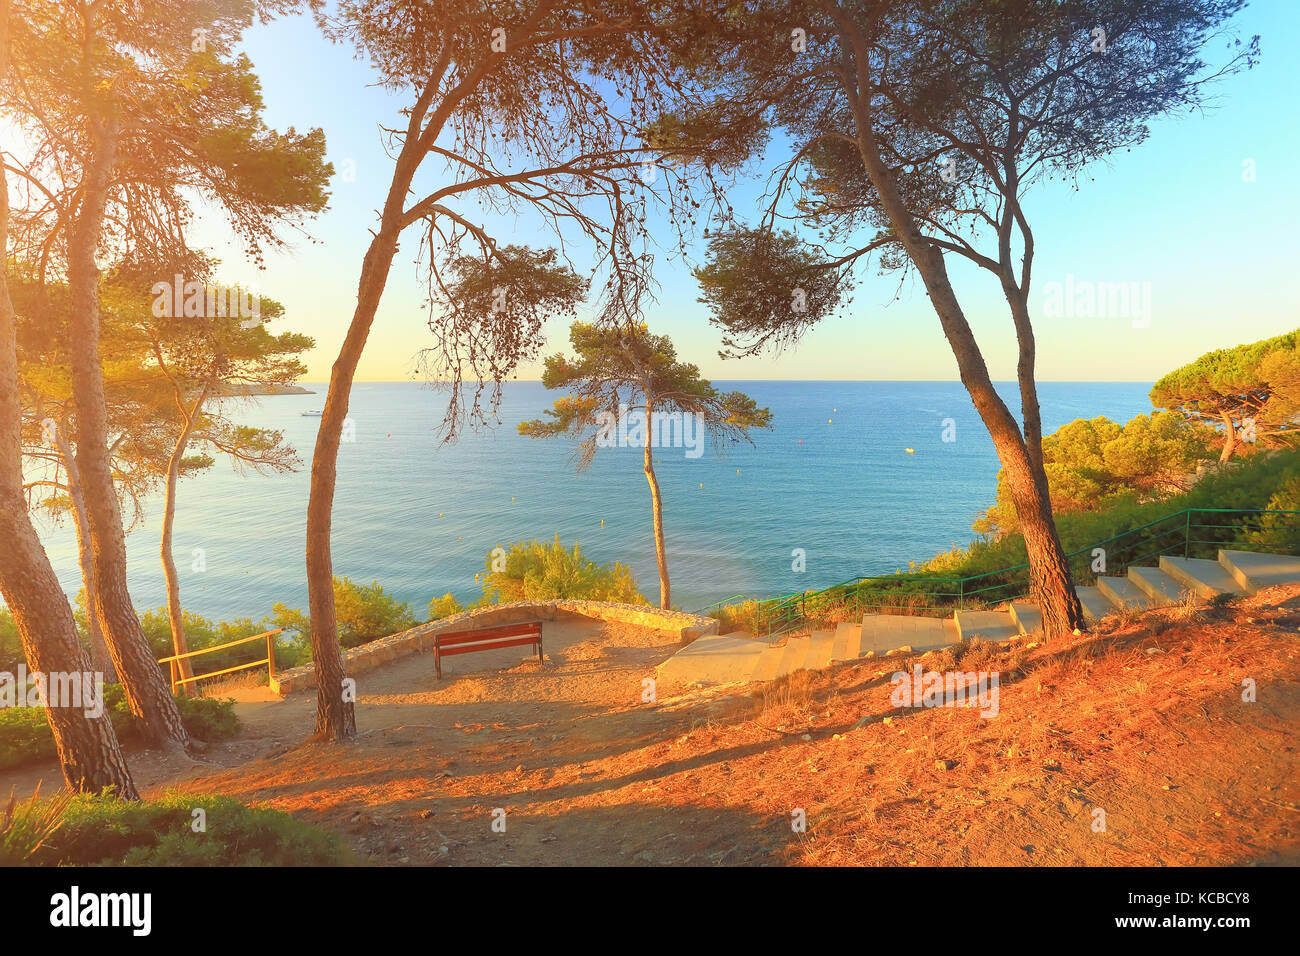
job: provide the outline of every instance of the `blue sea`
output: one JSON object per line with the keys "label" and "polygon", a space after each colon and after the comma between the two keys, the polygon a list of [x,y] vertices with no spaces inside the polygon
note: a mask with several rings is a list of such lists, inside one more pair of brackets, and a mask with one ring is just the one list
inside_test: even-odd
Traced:
{"label": "blue sea", "polygon": [[[748,382],[715,382],[721,390],[742,389],[773,412],[773,428],[754,433],[754,446],[735,442],[692,459],[684,447],[656,450],[674,604],[690,611],[734,595],[770,596],[830,585],[861,574],[890,572],[972,540],[971,522],[993,501],[998,465],[994,449],[962,385],[954,382]],[[527,539],[579,542],[588,558],[630,564],[646,597],[657,601],[658,589],[648,490],[639,448],[601,448],[589,470],[576,471],[573,442],[563,439],[533,440],[517,435],[518,422],[540,416],[556,396],[534,381],[507,384],[498,427],[442,445],[436,432],[445,408],[445,394],[418,383],[360,383],[350,403],[356,441],[342,444],[333,531],[334,571],[364,582],[377,581],[422,616],[428,601],[447,592],[469,601],[482,593],[475,578],[492,548]],[[174,546],[185,608],[209,618],[262,617],[277,602],[305,609],[304,553],[309,461],[319,421],[301,412],[323,407],[325,385],[305,384],[318,394],[244,399],[236,410],[238,421],[282,430],[303,458],[302,470],[286,475],[239,474],[226,461],[180,484]],[[1075,418],[1104,415],[1120,422],[1150,410],[1147,383],[1050,383],[1040,384],[1045,433]],[[160,501],[153,501],[128,537],[130,591],[138,609],[161,607],[165,599],[158,553]],[[42,537],[68,596],[81,588],[71,527],[41,524]],[[1019,405],[1011,383],[999,388],[1014,411]],[[806,554],[804,572],[793,571],[795,548]],[[945,419],[953,419],[950,441],[944,442]]]}

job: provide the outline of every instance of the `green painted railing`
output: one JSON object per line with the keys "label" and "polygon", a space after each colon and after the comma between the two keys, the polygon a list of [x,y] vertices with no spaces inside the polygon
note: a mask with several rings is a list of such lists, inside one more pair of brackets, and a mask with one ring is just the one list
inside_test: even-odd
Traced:
{"label": "green painted railing", "polygon": [[[1030,588],[1028,563],[960,578],[948,578],[922,573],[862,576],[816,591],[771,598],[733,596],[696,612],[724,618],[730,609],[738,618],[741,603],[754,602],[753,620],[743,622],[757,632],[775,634],[831,618],[847,619],[870,611],[919,614],[950,614],[955,610],[995,606],[1028,596]],[[1219,548],[1261,551],[1300,551],[1300,511],[1269,509],[1211,509],[1197,508],[1178,511],[1066,554],[1075,585],[1092,585],[1099,576],[1123,574],[1130,566],[1156,561],[1163,555],[1214,558]]]}

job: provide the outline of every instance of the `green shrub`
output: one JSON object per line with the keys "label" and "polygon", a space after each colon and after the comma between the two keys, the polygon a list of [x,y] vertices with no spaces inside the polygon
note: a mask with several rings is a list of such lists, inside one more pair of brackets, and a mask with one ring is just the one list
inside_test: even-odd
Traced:
{"label": "green shrub", "polygon": [[[1300,553],[1300,519],[1299,515],[1263,515],[1257,526],[1246,537],[1247,543],[1274,551]],[[1300,511],[1300,477],[1290,477],[1270,496],[1267,506],[1269,510],[1286,511]]]}
{"label": "green shrub", "polygon": [[[29,862],[39,865],[222,866],[290,866],[335,865],[350,862],[336,835],[311,827],[278,810],[245,806],[231,797],[169,792],[156,801],[123,801],[108,795],[77,795],[71,799],[63,813],[61,826],[30,855]],[[203,832],[194,832],[197,809],[203,810]]]}
{"label": "green shrub", "polygon": [[53,738],[43,709],[21,706],[0,708],[0,770],[54,758],[57,754]]}
{"label": "green shrub", "polygon": [[435,598],[428,603],[428,618],[431,622],[460,612],[464,609],[449,591],[440,598]]}
{"label": "green shrub", "polygon": [[[1197,465],[1217,458],[1214,430],[1191,423],[1175,412],[1156,412],[1149,416],[1140,414],[1122,426],[1104,417],[1074,420],[1043,439],[1043,454],[1054,513],[1059,517],[1072,513],[1102,510],[1131,499],[1135,501],[1160,500],[1187,490],[1193,483]],[[1004,469],[999,471],[996,502],[973,524],[976,532],[997,534],[1017,531],[1019,524]]]}
{"label": "green shrub", "polygon": [[25,663],[25,658],[16,624],[10,611],[0,607],[0,671],[15,673],[19,664]]}
{"label": "green shrub", "polygon": [[535,540],[511,544],[502,562],[501,555],[488,554],[483,582],[484,597],[500,602],[570,599],[604,601],[647,605],[647,599],[639,593],[634,576],[628,567],[619,563],[598,565],[584,557],[578,543],[570,550],[561,545],[558,534],[552,544],[543,544]]}
{"label": "green shrub", "polygon": [[[57,752],[44,709],[39,707],[0,708],[0,770],[55,758]],[[236,735],[241,727],[232,699],[178,697],[177,702],[183,723],[191,735],[205,743]],[[128,740],[137,736],[136,721],[130,713],[121,684],[104,685],[104,708],[120,740]]]}
{"label": "green shrub", "polygon": [[234,709],[234,699],[179,697],[177,701],[183,723],[188,732],[194,737],[203,742],[210,742],[231,737],[238,733],[242,725],[240,720]]}
{"label": "green shrub", "polygon": [[[340,643],[346,649],[415,627],[419,622],[408,604],[400,602],[385,592],[377,580],[368,585],[358,585],[345,576],[337,576],[333,578],[336,617]],[[310,617],[299,609],[291,609],[280,602],[273,606],[272,627],[281,627],[305,642],[310,637]]]}

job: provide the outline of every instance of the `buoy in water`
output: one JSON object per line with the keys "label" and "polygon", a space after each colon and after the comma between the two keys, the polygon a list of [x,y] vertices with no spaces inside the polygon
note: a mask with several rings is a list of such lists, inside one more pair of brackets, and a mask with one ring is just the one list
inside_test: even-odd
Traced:
{"label": "buoy in water", "polygon": [[600,523],[603,528],[605,524],[605,519],[600,519]]}
{"label": "buoy in water", "polygon": [[905,451],[909,454],[914,454],[914,449],[910,448],[906,448]]}

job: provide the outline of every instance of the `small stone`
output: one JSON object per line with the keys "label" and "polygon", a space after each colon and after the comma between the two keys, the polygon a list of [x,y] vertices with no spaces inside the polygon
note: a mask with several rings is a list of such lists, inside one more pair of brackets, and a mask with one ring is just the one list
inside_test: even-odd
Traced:
{"label": "small stone", "polygon": [[421,819],[427,820],[431,818],[435,815],[435,811],[431,809],[426,809],[421,811],[419,815]]}
{"label": "small stone", "polygon": [[445,855],[449,853],[449,847],[445,845],[440,845],[437,852],[441,855]]}
{"label": "small stone", "polygon": [[812,740],[812,736],[809,734],[802,734],[800,740],[807,742]]}
{"label": "small stone", "polygon": [[935,770],[948,771],[953,769],[957,766],[957,762],[953,760],[943,759],[937,759],[934,764]]}
{"label": "small stone", "polygon": [[635,855],[634,859],[647,864],[652,864],[655,859],[654,855],[649,851],[643,850]]}

